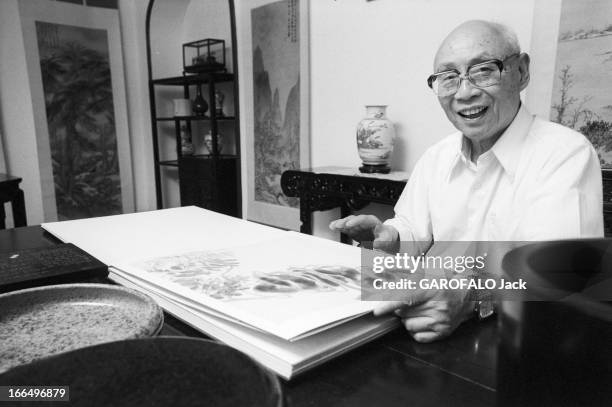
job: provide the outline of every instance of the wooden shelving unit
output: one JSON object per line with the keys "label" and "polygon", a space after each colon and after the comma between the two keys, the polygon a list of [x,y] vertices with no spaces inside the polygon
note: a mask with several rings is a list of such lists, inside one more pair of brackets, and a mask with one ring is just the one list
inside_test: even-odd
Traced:
{"label": "wooden shelving unit", "polygon": [[[178,178],[181,205],[195,205],[234,216],[241,216],[240,144],[239,133],[238,86],[236,73],[220,72],[209,72],[159,78],[152,78],[150,31],[151,13],[155,0],[150,0],[147,12],[147,47],[149,82],[156,195],[157,206],[160,210],[164,204],[161,172],[173,168],[178,168]],[[199,86],[206,90],[209,109],[205,116],[157,116],[157,107],[160,100],[156,100],[157,88],[162,86],[178,87],[183,90],[183,97],[189,99],[194,87]],[[188,129],[195,141],[200,135],[194,135],[191,124],[204,123],[210,127],[212,151],[208,154],[183,155],[181,151],[181,127]],[[220,83],[232,83],[234,116],[218,116],[215,101],[215,91]],[[160,159],[160,126],[166,126],[166,133],[168,123],[174,123],[174,136],[176,143],[176,159]],[[219,132],[219,123],[233,123],[233,134],[227,134],[224,126],[224,137],[232,137],[236,154],[222,154],[218,138]],[[229,1],[232,31],[232,43],[233,61],[236,61],[234,6],[231,0]],[[172,103],[169,98],[165,103]]]}

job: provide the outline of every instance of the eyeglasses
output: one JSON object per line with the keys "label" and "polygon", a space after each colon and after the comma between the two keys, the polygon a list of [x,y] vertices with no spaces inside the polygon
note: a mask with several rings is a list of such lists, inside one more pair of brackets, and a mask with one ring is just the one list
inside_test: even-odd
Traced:
{"label": "eyeglasses", "polygon": [[498,59],[494,59],[470,66],[467,70],[466,75],[462,76],[458,70],[454,69],[434,74],[430,76],[427,80],[428,85],[438,97],[444,97],[454,95],[458,90],[463,79],[467,79],[472,85],[478,88],[484,88],[501,83],[501,74],[504,68],[504,63],[510,59],[521,54],[517,53],[506,57],[503,61]]}

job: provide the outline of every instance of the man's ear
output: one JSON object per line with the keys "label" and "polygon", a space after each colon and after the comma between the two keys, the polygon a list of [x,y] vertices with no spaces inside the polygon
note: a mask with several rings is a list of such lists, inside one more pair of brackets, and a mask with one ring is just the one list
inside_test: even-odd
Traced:
{"label": "man's ear", "polygon": [[523,91],[527,86],[529,82],[530,78],[529,68],[530,66],[530,56],[526,53],[521,53],[519,56],[519,62],[518,66],[520,77],[520,91]]}

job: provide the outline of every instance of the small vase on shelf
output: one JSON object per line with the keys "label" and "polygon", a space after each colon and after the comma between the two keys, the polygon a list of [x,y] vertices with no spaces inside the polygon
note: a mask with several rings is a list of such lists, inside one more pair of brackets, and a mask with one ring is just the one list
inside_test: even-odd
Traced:
{"label": "small vase on shelf", "polygon": [[[209,154],[213,154],[214,153],[213,144],[213,139],[211,131],[209,131],[204,137],[204,145]],[[222,142],[223,138],[221,134],[217,134],[217,151],[220,155],[221,154],[223,147]]]}
{"label": "small vase on shelf", "polygon": [[194,147],[192,141],[191,133],[189,128],[183,123],[180,128],[181,150],[181,155],[194,155]]}
{"label": "small vase on shelf", "polygon": [[390,173],[389,163],[394,146],[395,130],[393,123],[386,118],[386,105],[368,105],[366,108],[366,117],[359,122],[357,128],[357,142],[358,152],[363,164],[359,169],[362,173]]}
{"label": "small vase on shelf", "polygon": [[223,109],[223,104],[225,96],[221,91],[217,90],[215,90],[215,115],[218,117],[222,117],[224,116]]}
{"label": "small vase on shelf", "polygon": [[197,88],[196,97],[193,102],[193,109],[192,107],[193,113],[197,116],[204,116],[205,114],[208,110],[208,104],[202,95],[201,85],[198,85]]}

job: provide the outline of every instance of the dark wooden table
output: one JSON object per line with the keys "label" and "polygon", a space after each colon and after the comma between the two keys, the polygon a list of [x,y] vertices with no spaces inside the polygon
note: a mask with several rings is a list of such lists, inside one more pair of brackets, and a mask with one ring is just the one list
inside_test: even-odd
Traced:
{"label": "dark wooden table", "polygon": [[[288,406],[300,407],[304,406],[355,406],[493,406],[496,401],[497,323],[494,319],[483,322],[472,321],[464,324],[449,339],[431,344],[421,344],[414,342],[404,330],[397,330],[371,343],[356,349],[283,384]],[[57,244],[57,240],[37,226],[0,231],[0,250],[9,250],[47,246]],[[165,315],[166,319],[161,335],[206,336],[169,315]]]}
{"label": "dark wooden table", "polygon": [[[301,226],[299,230],[303,233],[312,234],[312,212],[340,208],[342,217],[346,217],[353,211],[361,209],[371,203],[395,205],[405,187],[408,177],[408,173],[402,172],[393,172],[389,174],[360,174],[357,169],[338,167],[323,167],[314,169],[290,170],[284,172],[281,177],[281,188],[286,196],[300,198],[300,216]],[[341,235],[342,242],[349,243],[348,236]]]}
{"label": "dark wooden table", "polygon": [[5,215],[4,204],[10,201],[13,215],[14,226],[18,227],[22,226],[26,226],[27,222],[24,195],[23,191],[18,187],[22,179],[20,178],[0,173],[0,229],[5,229]]}
{"label": "dark wooden table", "polygon": [[[361,209],[370,203],[378,203],[390,205],[395,205],[405,187],[408,177],[407,173],[393,172],[389,175],[382,175],[360,174],[358,170],[344,167],[323,167],[311,169],[289,170],[284,172],[281,177],[281,186],[284,194],[290,197],[298,197],[300,201],[300,216],[301,226],[299,230],[303,233],[312,234],[312,212],[340,208],[342,217],[348,216],[352,211]],[[612,237],[612,170],[606,168],[602,171],[603,193],[603,210],[605,233],[605,237]],[[349,238],[342,234],[341,241],[348,244]]]}

